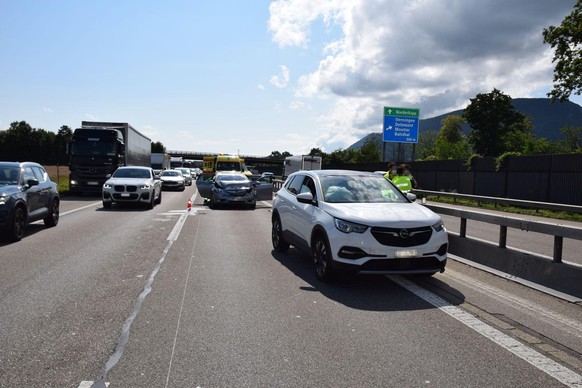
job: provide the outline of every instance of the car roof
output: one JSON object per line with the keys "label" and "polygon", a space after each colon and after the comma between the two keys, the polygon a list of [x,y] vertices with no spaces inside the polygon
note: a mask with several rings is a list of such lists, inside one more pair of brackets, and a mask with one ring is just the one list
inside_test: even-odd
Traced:
{"label": "car roof", "polygon": [[349,176],[360,176],[364,175],[369,176],[379,176],[371,172],[366,171],[348,170],[337,170],[331,169],[329,170],[305,170],[296,172],[290,175],[294,175],[302,173],[309,173],[318,176],[338,175]]}
{"label": "car roof", "polygon": [[42,167],[39,163],[33,162],[18,162],[4,161],[0,161],[0,165],[4,166],[17,167],[21,167],[27,165],[41,166]]}
{"label": "car roof", "polygon": [[118,169],[143,169],[148,170],[152,169],[150,167],[140,166],[121,166],[123,167],[118,167]]}

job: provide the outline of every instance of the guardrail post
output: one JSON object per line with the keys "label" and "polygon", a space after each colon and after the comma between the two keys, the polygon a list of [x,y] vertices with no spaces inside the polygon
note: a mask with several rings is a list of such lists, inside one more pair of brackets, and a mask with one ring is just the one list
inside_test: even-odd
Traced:
{"label": "guardrail post", "polygon": [[553,262],[556,263],[562,263],[562,259],[563,241],[563,237],[561,236],[554,236],[554,249]]}
{"label": "guardrail post", "polygon": [[499,241],[499,248],[506,248],[507,236],[507,226],[502,225],[500,226]]}
{"label": "guardrail post", "polygon": [[460,236],[461,238],[465,238],[466,237],[467,219],[465,218],[461,218],[460,231]]}

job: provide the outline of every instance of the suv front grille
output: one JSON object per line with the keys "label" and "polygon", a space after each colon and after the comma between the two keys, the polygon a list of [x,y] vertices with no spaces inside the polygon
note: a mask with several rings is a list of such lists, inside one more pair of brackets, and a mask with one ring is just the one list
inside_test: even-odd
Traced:
{"label": "suv front grille", "polygon": [[432,229],[429,225],[424,227],[410,228],[395,228],[373,227],[371,229],[371,233],[378,242],[383,245],[397,247],[411,247],[425,244],[430,240],[432,233]]}
{"label": "suv front grille", "polygon": [[126,186],[122,185],[116,185],[115,184],[114,189],[116,192],[125,192],[123,191],[132,192],[136,192],[137,190],[137,186],[131,185]]}

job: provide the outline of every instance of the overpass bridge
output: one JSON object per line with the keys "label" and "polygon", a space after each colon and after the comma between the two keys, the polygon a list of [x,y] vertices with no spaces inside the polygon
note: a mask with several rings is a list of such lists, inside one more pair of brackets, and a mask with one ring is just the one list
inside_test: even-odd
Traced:
{"label": "overpass bridge", "polygon": [[[244,160],[248,168],[252,171],[256,171],[258,174],[266,171],[272,172],[276,175],[281,175],[283,169],[284,159],[274,159],[267,156],[247,155],[242,155],[237,155]],[[173,157],[183,157],[184,159],[201,160],[205,157],[218,155],[220,153],[190,151],[166,150],[166,153]]]}

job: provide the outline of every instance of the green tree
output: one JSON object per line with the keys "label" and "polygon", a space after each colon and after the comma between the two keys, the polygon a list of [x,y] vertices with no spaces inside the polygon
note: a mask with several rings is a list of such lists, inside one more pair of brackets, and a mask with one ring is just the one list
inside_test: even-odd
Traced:
{"label": "green tree", "polygon": [[34,135],[34,129],[29,124],[24,121],[18,122],[16,121],[11,123],[9,128],[5,131],[4,140],[0,150],[0,154],[2,155],[2,159],[12,161],[21,161],[30,160],[29,156],[33,148],[32,146],[35,142]]}
{"label": "green tree", "polygon": [[565,136],[559,143],[561,151],[567,153],[578,153],[582,152],[582,128],[580,127],[574,128],[570,126],[566,126],[559,131]]}
{"label": "green tree", "polygon": [[479,94],[474,98],[470,100],[471,102],[464,111],[463,118],[467,121],[471,128],[468,139],[474,151],[480,155],[496,157],[507,151],[508,142],[515,132],[520,132],[527,131],[526,118],[524,114],[515,110],[510,96],[504,94],[496,88],[491,93],[485,94]]}
{"label": "green tree", "polygon": [[270,155],[266,157],[268,158],[266,159],[282,160],[289,156],[292,156],[292,154],[287,151],[285,151],[282,153],[279,151],[272,151]]}
{"label": "green tree", "polygon": [[372,139],[368,139],[360,149],[356,151],[355,158],[355,162],[359,163],[370,162],[381,162],[382,158],[381,153],[374,141]]}
{"label": "green tree", "polygon": [[547,94],[554,100],[567,101],[572,93],[580,95],[582,91],[582,54],[581,50],[582,40],[582,0],[578,0],[573,10],[569,15],[565,17],[560,26],[551,26],[543,30],[543,34],[544,42],[551,45],[555,50],[554,58],[552,62],[555,63],[554,76],[553,80],[554,84],[552,91]]}
{"label": "green tree", "polygon": [[160,141],[156,141],[151,143],[151,152],[154,153],[164,153],[166,152],[166,148]]}
{"label": "green tree", "polygon": [[309,153],[308,155],[313,156],[321,156],[323,157],[327,154],[319,148],[312,148]]}
{"label": "green tree", "polygon": [[463,130],[462,125],[464,121],[463,117],[458,115],[449,115],[443,119],[441,123],[442,125],[435,142],[434,155],[439,159],[467,159],[471,153],[471,148],[466,138],[463,134]]}
{"label": "green tree", "polygon": [[67,149],[67,144],[72,140],[73,132],[71,128],[63,124],[58,131],[55,139],[56,159],[56,163],[60,165],[67,164],[68,160]]}
{"label": "green tree", "polygon": [[435,157],[435,145],[437,137],[439,132],[435,130],[429,130],[420,132],[418,141],[416,149],[416,160],[422,160],[431,159]]}
{"label": "green tree", "polygon": [[329,154],[327,154],[322,158],[323,164],[349,163],[354,162],[356,152],[353,150],[345,150],[340,148],[334,151]]}

